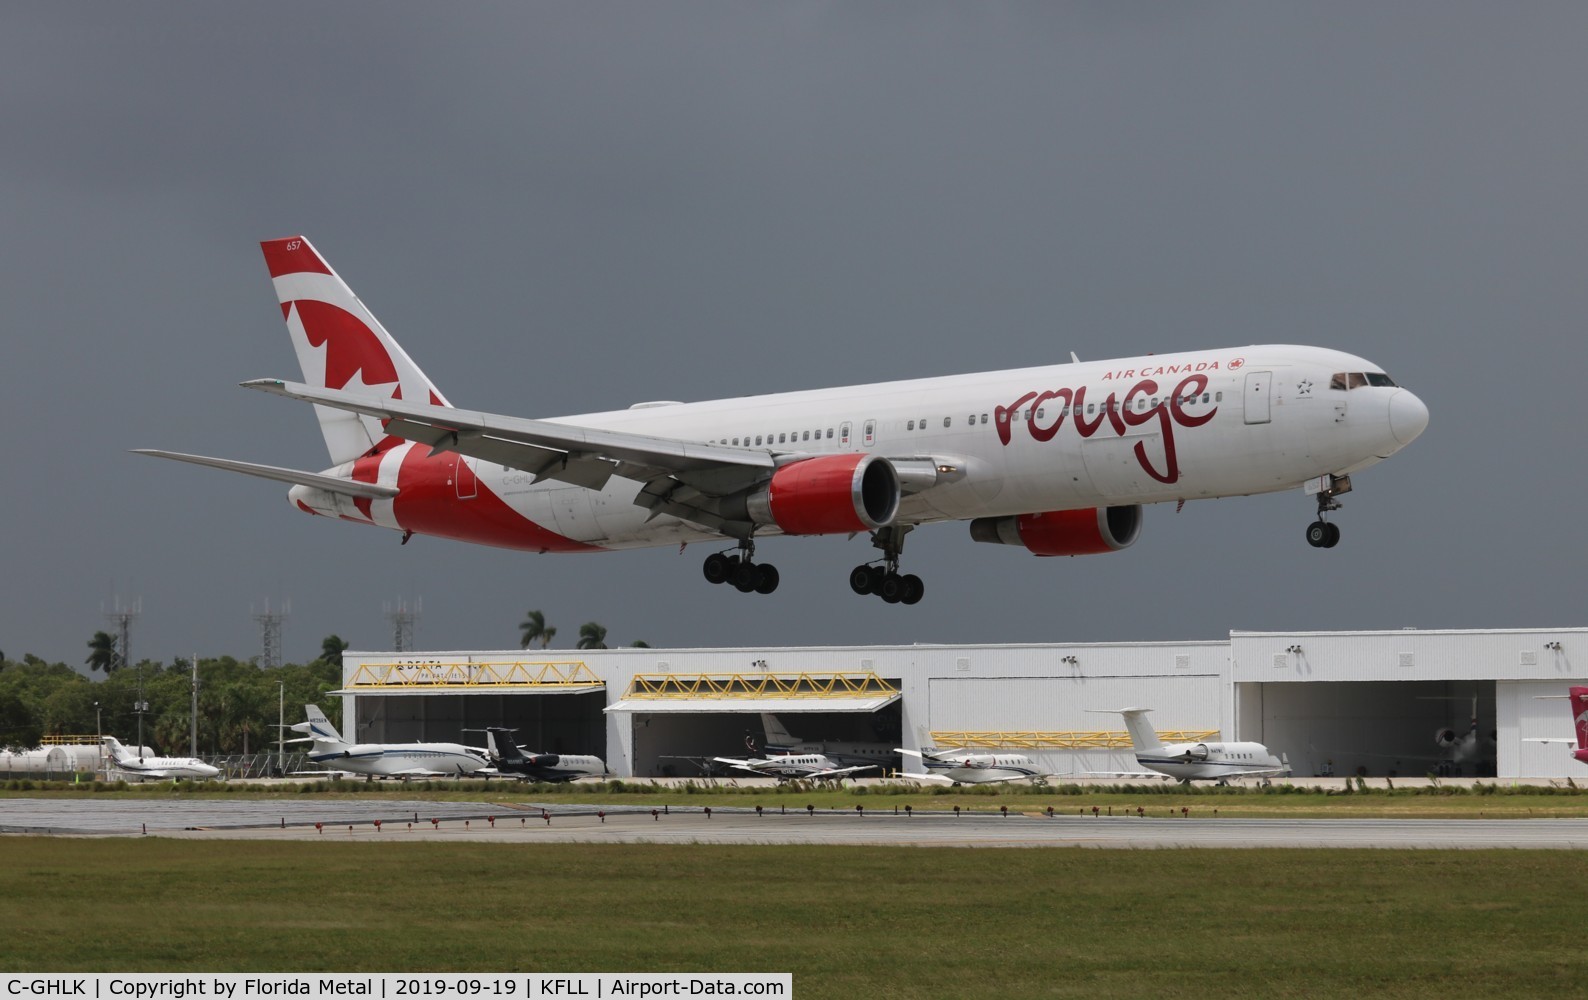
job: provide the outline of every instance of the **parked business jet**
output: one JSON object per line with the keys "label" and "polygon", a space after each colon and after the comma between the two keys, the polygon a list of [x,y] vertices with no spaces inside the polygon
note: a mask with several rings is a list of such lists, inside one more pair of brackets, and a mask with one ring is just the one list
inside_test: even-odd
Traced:
{"label": "parked business jet", "polygon": [[607,775],[607,769],[601,758],[587,755],[531,753],[527,754],[517,745],[512,734],[517,730],[501,727],[486,727],[485,732],[492,769],[499,774],[517,776],[525,780],[556,783],[569,782],[581,777]]}
{"label": "parked business jet", "polygon": [[1021,754],[1001,753],[997,754],[977,753],[964,749],[918,751],[896,747],[895,752],[920,759],[926,769],[925,773],[912,772],[901,775],[909,779],[942,782],[951,784],[1000,782],[1044,778],[1048,774],[1040,771],[1029,757]]}
{"label": "parked business jet", "polygon": [[[1571,686],[1568,695],[1575,733],[1575,738],[1528,738],[1523,742],[1552,743],[1561,743],[1575,746],[1571,751],[1572,758],[1581,763],[1588,764],[1588,686]],[[1546,696],[1555,699],[1562,696]]]}
{"label": "parked business jet", "polygon": [[483,751],[453,743],[351,744],[344,740],[317,705],[305,705],[307,721],[291,726],[293,731],[307,733],[305,737],[285,742],[307,742],[313,744],[307,755],[308,761],[331,770],[379,777],[457,777],[471,774],[487,767]]}
{"label": "parked business jet", "polygon": [[1137,762],[1156,774],[1166,775],[1188,785],[1193,780],[1214,780],[1223,785],[1235,777],[1269,777],[1291,774],[1287,756],[1275,758],[1263,744],[1251,742],[1212,743],[1207,742],[1164,745],[1146,717],[1150,709],[1130,708],[1119,710],[1132,740]]}
{"label": "parked business jet", "polygon": [[1115,552],[1138,540],[1144,505],[1302,489],[1316,501],[1316,519],[1305,530],[1309,545],[1332,548],[1341,534],[1328,516],[1352,487],[1351,475],[1394,454],[1421,434],[1429,418],[1425,405],[1370,361],[1331,349],[1283,345],[1247,346],[990,372],[688,403],[647,401],[623,410],[531,420],[455,408],[305,238],[299,236],[261,244],[304,380],[255,379],[244,386],[313,403],[332,465],[320,473],[163,451],[138,452],[291,483],[287,499],[302,512],[417,534],[537,552],[582,552],[702,542],[724,544],[702,563],[706,580],[766,595],[780,583],[776,567],[755,560],[757,540],[779,535],[868,534],[878,554],[849,572],[850,589],[894,603],[915,604],[925,591],[920,577],[899,571],[906,534],[921,524],[966,520],[976,541],[1021,546],[1040,557]]}
{"label": "parked business jet", "polygon": [[858,772],[877,769],[877,765],[871,764],[841,767],[825,755],[818,754],[793,754],[760,758],[745,759],[718,757],[712,759],[733,769],[747,772],[755,775],[776,777],[780,782],[799,779],[822,781],[838,780]]}
{"label": "parked business jet", "polygon": [[111,756],[113,767],[126,776],[138,780],[171,780],[184,779],[205,780],[215,778],[221,774],[219,769],[196,758],[148,756],[142,752],[145,748],[139,747],[137,753],[124,746],[114,736],[104,736],[103,741]]}
{"label": "parked business jet", "polygon": [[841,765],[872,763],[883,769],[892,769],[898,762],[897,751],[884,742],[842,741],[836,740],[804,740],[791,734],[775,714],[761,713],[765,742],[759,746],[751,735],[747,735],[746,744],[752,754],[772,755],[818,753]]}

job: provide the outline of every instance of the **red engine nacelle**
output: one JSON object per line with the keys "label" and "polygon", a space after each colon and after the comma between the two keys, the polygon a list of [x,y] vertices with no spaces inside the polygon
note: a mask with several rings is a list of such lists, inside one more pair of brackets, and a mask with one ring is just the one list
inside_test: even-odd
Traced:
{"label": "red engine nacelle", "polygon": [[1025,546],[1038,556],[1069,556],[1116,551],[1135,543],[1141,532],[1142,510],[1141,505],[1131,505],[974,519],[969,527],[974,541]]}
{"label": "red engine nacelle", "polygon": [[897,514],[902,490],[896,472],[887,460],[872,455],[844,454],[805,459],[776,469],[766,486],[747,498],[748,515],[759,523],[775,525],[787,535],[813,535],[858,532],[888,526]]}

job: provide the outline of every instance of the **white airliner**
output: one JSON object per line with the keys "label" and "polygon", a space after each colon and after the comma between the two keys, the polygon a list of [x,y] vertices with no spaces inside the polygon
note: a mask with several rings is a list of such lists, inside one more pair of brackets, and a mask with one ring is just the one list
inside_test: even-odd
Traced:
{"label": "white airliner", "polygon": [[114,768],[125,775],[138,780],[166,780],[187,779],[206,780],[220,775],[219,769],[196,758],[156,757],[134,752],[123,745],[114,736],[104,736],[103,741],[111,756]]}
{"label": "white airliner", "polygon": [[876,765],[870,764],[842,767],[825,755],[817,753],[805,753],[746,759],[719,757],[711,758],[716,762],[728,765],[734,769],[748,772],[755,775],[776,777],[780,782],[799,779],[823,781],[840,780],[844,777],[863,771],[878,769]]}
{"label": "white airliner", "polygon": [[[1137,762],[1153,772],[1174,778],[1185,784],[1193,780],[1215,780],[1221,785],[1236,777],[1270,777],[1291,774],[1287,757],[1276,758],[1263,744],[1252,742],[1201,742],[1164,745],[1145,716],[1151,709],[1129,708],[1116,711],[1123,716],[1134,747]],[[1126,774],[1120,776],[1149,776]]]}
{"label": "white airliner", "polygon": [[925,591],[919,576],[899,572],[905,536],[918,525],[960,519],[976,541],[1021,546],[1042,557],[1119,551],[1138,540],[1144,505],[1303,489],[1317,504],[1305,537],[1314,547],[1333,547],[1339,527],[1327,519],[1356,473],[1396,453],[1423,432],[1427,407],[1369,360],[1326,348],[1283,345],[1235,347],[686,403],[646,401],[622,410],[532,420],[454,408],[307,240],[300,236],[261,244],[305,381],[259,379],[243,385],[314,404],[332,465],[319,473],[155,450],[138,452],[292,483],[287,499],[305,513],[418,534],[537,552],[582,552],[704,542],[724,545],[703,561],[708,581],[770,594],[780,582],[775,567],[755,560],[756,542],[773,535],[867,534],[879,553],[849,572],[849,587],[892,603],[916,603]]}
{"label": "white airliner", "polygon": [[451,743],[351,744],[344,740],[317,705],[305,705],[306,721],[292,726],[292,731],[308,733],[305,737],[285,742],[308,742],[313,745],[307,754],[309,761],[331,770],[381,777],[460,777],[484,769],[488,763],[482,750]]}
{"label": "white airliner", "polygon": [[910,779],[943,782],[952,784],[971,783],[986,783],[1044,778],[1049,775],[1039,770],[1027,755],[1006,753],[978,753],[963,749],[917,751],[897,747],[895,752],[920,759],[927,770],[924,774],[913,772],[901,775]]}

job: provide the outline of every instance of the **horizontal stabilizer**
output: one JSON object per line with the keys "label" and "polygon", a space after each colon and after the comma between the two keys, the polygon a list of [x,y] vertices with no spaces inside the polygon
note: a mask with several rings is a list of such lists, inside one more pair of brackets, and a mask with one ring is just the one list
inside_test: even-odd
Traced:
{"label": "horizontal stabilizer", "polygon": [[399,491],[396,487],[364,482],[356,482],[338,477],[266,465],[150,449],[134,449],[133,453],[170,459],[240,473],[291,484],[305,486],[354,497],[374,499],[388,499],[396,496]]}

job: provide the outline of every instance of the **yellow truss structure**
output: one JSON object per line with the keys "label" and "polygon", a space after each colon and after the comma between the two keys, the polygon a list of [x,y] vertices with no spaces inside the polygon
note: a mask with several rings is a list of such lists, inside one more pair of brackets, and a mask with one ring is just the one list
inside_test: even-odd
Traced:
{"label": "yellow truss structure", "polygon": [[58,734],[54,735],[46,735],[41,738],[41,746],[67,745],[74,746],[92,746],[100,743],[100,738],[93,734]]}
{"label": "yellow truss structure", "polygon": [[872,698],[899,695],[899,688],[872,672],[800,673],[757,673],[641,674],[635,675],[623,699],[693,699],[697,698],[786,699],[850,699],[858,697]]}
{"label": "yellow truss structure", "polygon": [[573,688],[604,687],[604,682],[581,661],[450,662],[420,662],[366,663],[360,665],[346,684],[345,689],[372,690],[417,688],[474,690],[495,688],[536,689],[549,693]]}
{"label": "yellow truss structure", "polygon": [[[934,731],[929,734],[936,747],[956,747],[1050,749],[1103,749],[1130,748],[1132,744],[1128,732],[1120,731]],[[1217,737],[1219,730],[1158,730],[1158,736],[1164,743],[1201,742]]]}

